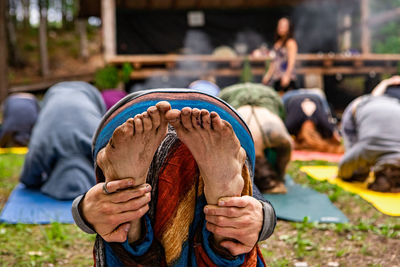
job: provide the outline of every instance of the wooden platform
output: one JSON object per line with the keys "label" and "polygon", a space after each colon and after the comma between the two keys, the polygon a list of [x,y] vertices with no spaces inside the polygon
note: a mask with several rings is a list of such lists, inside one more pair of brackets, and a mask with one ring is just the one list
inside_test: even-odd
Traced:
{"label": "wooden platform", "polygon": [[[196,76],[206,74],[210,74],[218,76],[236,76],[240,75],[242,62],[247,58],[243,56],[233,57],[225,57],[209,55],[119,55],[111,57],[108,61],[111,64],[119,65],[126,62],[132,63],[135,69],[132,75],[132,79],[145,79],[154,75],[165,75]],[[358,55],[336,54],[299,54],[297,57],[297,73],[303,75],[313,74],[318,75],[353,74],[388,73],[390,74],[398,72],[398,62],[400,62],[400,54],[368,54]],[[271,57],[247,57],[251,63],[252,69],[254,75],[262,75],[265,71],[265,62],[270,61]],[[188,70],[183,63],[188,63],[199,64],[195,70]]]}

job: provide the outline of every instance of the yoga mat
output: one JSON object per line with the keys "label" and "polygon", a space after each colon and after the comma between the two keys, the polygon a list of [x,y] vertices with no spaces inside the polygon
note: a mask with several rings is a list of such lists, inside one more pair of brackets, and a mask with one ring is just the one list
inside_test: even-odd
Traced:
{"label": "yoga mat", "polygon": [[20,223],[27,224],[48,224],[52,222],[69,223],[74,223],[71,211],[72,200],[64,201],[54,199],[47,196],[36,190],[27,189],[24,185],[20,183],[13,190],[0,216],[0,222],[12,224]]}
{"label": "yoga mat", "polygon": [[309,222],[332,223],[344,223],[348,222],[347,217],[337,208],[333,205],[327,196],[307,187],[295,183],[289,175],[286,175],[285,182],[287,190],[287,194],[263,194],[264,198],[271,202],[276,212],[277,218],[285,220],[299,222],[303,221],[304,217],[309,217]]}
{"label": "yoga mat", "polygon": [[367,184],[373,179],[372,174],[364,183],[356,182],[352,183],[346,182],[337,177],[338,170],[337,166],[304,166],[299,169],[304,172],[309,176],[314,179],[322,181],[325,180],[332,184],[335,184],[347,191],[360,195],[364,199],[370,203],[378,210],[383,213],[387,215],[396,216],[400,216],[400,193],[384,193],[372,191],[367,188]]}
{"label": "yoga mat", "polygon": [[292,155],[291,160],[293,161],[297,160],[302,161],[321,160],[338,163],[343,155],[344,154],[326,153],[322,152],[306,151],[296,150],[292,152]]}
{"label": "yoga mat", "polygon": [[28,148],[26,147],[11,147],[9,148],[0,148],[0,154],[20,154],[22,155],[27,154],[28,150]]}

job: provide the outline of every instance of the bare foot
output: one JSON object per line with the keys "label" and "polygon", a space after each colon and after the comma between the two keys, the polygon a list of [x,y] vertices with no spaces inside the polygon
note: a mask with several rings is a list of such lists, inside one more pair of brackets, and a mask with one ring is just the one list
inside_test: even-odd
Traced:
{"label": "bare foot", "polygon": [[[146,112],[137,115],[133,118],[128,119],[125,123],[116,128],[107,146],[100,151],[97,156],[97,163],[103,172],[107,182],[113,180],[127,178],[129,177],[134,179],[134,185],[139,185],[145,183],[150,165],[156,151],[167,133],[167,128],[168,124],[165,118],[166,112],[172,108],[168,102],[162,101],[153,106],[149,107]],[[141,235],[141,218],[130,221],[130,228],[128,234],[128,241],[131,243],[137,241]]]}
{"label": "bare foot", "polygon": [[97,163],[106,178],[106,181],[131,177],[135,179],[135,185],[139,185],[145,183],[149,167],[156,151],[166,134],[168,124],[165,118],[165,113],[172,108],[168,102],[162,101],[153,106],[149,107],[146,112],[137,115],[133,118],[128,119],[125,123],[116,128],[107,146],[100,151],[97,156]]}
{"label": "bare foot", "polygon": [[166,113],[166,117],[168,121],[175,129],[180,140],[188,147],[197,163],[202,177],[204,181],[204,192],[208,204],[217,204],[219,198],[226,196],[240,196],[244,185],[244,181],[241,173],[246,158],[246,154],[229,123],[221,119],[215,111],[210,113],[206,110],[192,109],[187,107],[181,110],[171,110]]}

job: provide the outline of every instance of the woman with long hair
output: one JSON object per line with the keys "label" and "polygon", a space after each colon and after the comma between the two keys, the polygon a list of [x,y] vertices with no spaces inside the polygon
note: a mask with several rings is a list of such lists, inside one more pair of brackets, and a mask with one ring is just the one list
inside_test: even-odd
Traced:
{"label": "woman with long hair", "polygon": [[298,48],[297,43],[293,36],[293,28],[290,20],[286,17],[279,19],[277,26],[275,37],[275,42],[273,48],[275,54],[269,68],[267,72],[262,79],[262,83],[266,85],[272,85],[276,91],[281,92],[285,92],[296,88],[295,82],[296,76],[295,69],[295,65]]}

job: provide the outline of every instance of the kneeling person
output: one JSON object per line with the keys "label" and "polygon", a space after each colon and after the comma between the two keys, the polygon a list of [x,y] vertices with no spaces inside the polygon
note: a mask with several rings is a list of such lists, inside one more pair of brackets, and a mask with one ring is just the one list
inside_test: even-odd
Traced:
{"label": "kneeling person", "polygon": [[231,86],[226,88],[221,92],[220,97],[236,108],[238,112],[246,122],[249,127],[254,139],[256,157],[255,176],[255,183],[263,192],[276,193],[285,193],[284,177],[287,165],[290,160],[292,146],[291,143],[291,138],[287,131],[283,122],[284,114],[283,106],[279,96],[272,88],[260,84],[248,83],[244,83]]}
{"label": "kneeling person", "polygon": [[295,138],[295,149],[335,153],[343,153],[340,136],[335,123],[332,117],[328,103],[326,102],[325,97],[320,90],[314,89],[300,89],[287,92],[282,98],[286,112],[285,124],[289,132]]}
{"label": "kneeling person", "polygon": [[342,130],[346,148],[346,152],[339,165],[339,176],[343,179],[348,180],[365,181],[372,169],[375,175],[375,181],[369,185],[369,189],[382,192],[400,192],[400,115],[400,100],[394,95],[394,98],[388,94],[384,94],[386,87],[392,85],[393,83],[400,84],[400,77],[394,79],[385,80],[369,95],[363,96],[358,98],[348,105],[343,115],[342,124]]}
{"label": "kneeling person", "polygon": [[20,180],[29,188],[39,188],[41,192],[58,199],[72,199],[85,192],[95,184],[95,177],[92,170],[93,162],[91,152],[91,140],[97,126],[105,112],[105,106],[99,91],[90,84],[82,82],[62,82],[50,88],[44,97],[43,106],[33,130],[28,152],[26,156]]}

